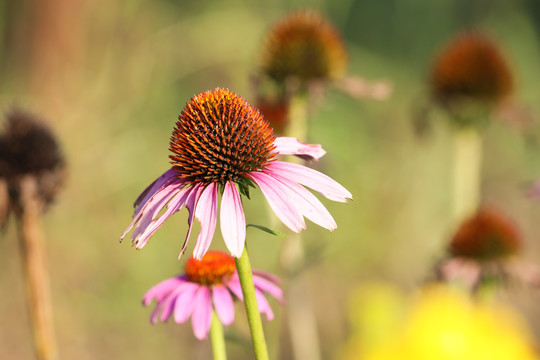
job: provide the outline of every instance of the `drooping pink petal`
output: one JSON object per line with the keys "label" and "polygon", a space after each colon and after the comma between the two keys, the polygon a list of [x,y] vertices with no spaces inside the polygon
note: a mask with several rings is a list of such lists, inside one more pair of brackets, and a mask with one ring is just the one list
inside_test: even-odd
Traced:
{"label": "drooping pink petal", "polygon": [[211,243],[215,230],[217,218],[217,183],[211,183],[203,191],[195,207],[195,217],[201,224],[201,230],[198,236],[194,251],[194,258],[200,261],[208,249]]}
{"label": "drooping pink petal", "polygon": [[236,274],[231,277],[231,278],[227,283],[226,285],[237,298],[241,301],[243,301],[243,293],[242,291],[240,282],[237,274]]}
{"label": "drooping pink petal", "polygon": [[252,172],[249,175],[260,188],[270,205],[272,209],[282,222],[293,231],[298,233],[305,228],[305,223],[302,216],[294,205],[290,202],[290,198],[288,198],[288,192],[287,187],[268,175],[260,172]]}
{"label": "drooping pink petal", "polygon": [[194,299],[195,305],[192,315],[192,325],[196,338],[200,340],[205,339],[210,329],[212,318],[212,306],[210,293],[210,289],[205,286],[200,286],[196,294]]}
{"label": "drooping pink petal", "polygon": [[246,227],[245,218],[242,206],[240,195],[234,183],[229,180],[225,185],[221,203],[220,221],[223,238],[227,247],[233,256],[238,258],[242,255],[246,233]]}
{"label": "drooping pink petal", "polygon": [[167,210],[156,219],[154,218],[146,227],[143,231],[137,238],[137,244],[136,248],[140,249],[148,242],[151,237],[168,218],[172,215],[178,211],[184,206],[185,202],[191,191],[191,188],[184,188],[177,193],[166,205]]}
{"label": "drooping pink petal", "polygon": [[172,181],[176,181],[177,176],[177,172],[172,169],[168,170],[155,180],[146,188],[141,193],[135,201],[134,204],[135,209],[133,217],[137,215],[140,210],[149,199],[163,187]]}
{"label": "drooping pink petal", "polygon": [[332,216],[320,201],[312,194],[302,186],[278,174],[279,173],[268,172],[267,174],[288,188],[289,201],[297,208],[298,212],[315,223],[331,231],[335,230],[337,226]]}
{"label": "drooping pink petal", "polygon": [[266,169],[278,174],[294,182],[296,182],[316,190],[329,199],[340,202],[345,202],[349,199],[352,199],[352,194],[341,185],[329,177],[317,171],[301,165],[279,161],[274,161],[266,166]]}
{"label": "drooping pink petal", "polygon": [[181,283],[185,282],[185,276],[180,276],[178,277],[170,278],[162,281],[155,285],[146,292],[143,298],[143,303],[146,307],[155,299],[158,303],[163,299],[174,289]]}
{"label": "drooping pink petal", "polygon": [[272,282],[275,284],[281,284],[281,279],[277,276],[273,274],[265,272],[260,270],[254,269],[253,271],[253,275],[256,276],[263,278]]}
{"label": "drooping pink petal", "polygon": [[301,142],[297,139],[293,137],[276,137],[274,144],[278,153],[282,155],[295,155],[314,159],[318,159],[325,155],[326,151],[321,148],[323,147],[319,144],[306,144]]}
{"label": "drooping pink petal", "polygon": [[194,221],[196,205],[201,195],[203,189],[202,185],[196,184],[191,187],[191,191],[186,201],[185,205],[189,212],[188,221],[188,230],[186,235],[185,240],[179,255],[178,259],[180,259],[187,247],[188,242],[191,234],[193,222]]}
{"label": "drooping pink petal", "polygon": [[163,323],[168,319],[174,309],[175,302],[179,293],[183,290],[182,286],[189,283],[185,282],[178,287],[174,289],[169,293],[158,303],[151,316],[151,321],[154,325],[158,320],[158,314],[160,319]]}
{"label": "drooping pink petal", "polygon": [[274,316],[274,314],[268,302],[263,293],[256,289],[255,290],[256,298],[259,311],[261,314],[265,314],[267,318],[269,321],[273,320]]}
{"label": "drooping pink petal", "polygon": [[174,310],[174,319],[176,323],[184,323],[192,314],[194,310],[196,302],[194,301],[200,285],[195,283],[186,283],[186,285],[178,295],[175,303]]}
{"label": "drooping pink petal", "polygon": [[213,285],[212,288],[212,295],[214,308],[221,322],[225,325],[229,325],[233,323],[235,315],[233,299],[228,289],[223,285]]}
{"label": "drooping pink petal", "polygon": [[275,284],[268,280],[258,276],[254,275],[253,277],[254,285],[255,287],[264,293],[268,293],[279,301],[283,301],[283,292],[281,288]]}
{"label": "drooping pink petal", "polygon": [[133,243],[137,244],[141,235],[149,224],[155,219],[161,210],[176,194],[184,185],[184,181],[175,182],[171,180],[150,198],[142,207],[139,212],[134,218],[128,227],[121,236],[121,240],[125,237],[130,230],[135,225],[132,236]]}

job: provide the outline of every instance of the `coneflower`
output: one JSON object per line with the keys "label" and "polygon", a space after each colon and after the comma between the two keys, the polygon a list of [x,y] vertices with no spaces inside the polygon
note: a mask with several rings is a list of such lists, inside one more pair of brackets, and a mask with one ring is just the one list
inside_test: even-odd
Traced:
{"label": "coneflower", "polygon": [[478,212],[463,222],[454,235],[448,247],[448,258],[442,262],[439,268],[440,275],[446,280],[459,280],[472,289],[476,289],[486,280],[494,279],[501,280],[512,278],[535,285],[539,285],[540,275],[538,268],[517,259],[523,248],[522,236],[516,224],[506,214],[491,208],[481,208]]}
{"label": "coneflower", "polygon": [[325,153],[319,145],[306,145],[293,138],[274,137],[272,130],[259,111],[242,98],[229,90],[217,89],[199,94],[189,101],[179,117],[171,137],[170,146],[172,167],[143,191],[135,203],[136,207],[132,222],[123,234],[123,239],[133,227],[132,241],[138,249],[142,248],[158,228],[173,214],[186,206],[190,214],[188,219],[189,229],[181,254],[185,251],[194,219],[201,223],[201,228],[194,251],[194,257],[200,260],[210,246],[216,226],[218,202],[218,194],[222,193],[220,214],[222,234],[226,245],[233,256],[240,257],[244,248],[246,223],[240,195],[249,196],[250,188],[258,186],[281,221],[296,233],[305,228],[304,216],[321,226],[333,231],[337,226],[331,215],[315,196],[301,185],[312,188],[331,200],[343,202],[353,197],[345,188],[327,176],[305,166],[276,160],[277,155],[297,155],[319,159]]}
{"label": "coneflower", "polygon": [[489,106],[494,105],[505,99],[513,91],[513,77],[509,66],[497,44],[481,33],[473,31],[468,31],[457,36],[450,43],[439,55],[436,59],[431,73],[430,84],[432,95],[439,102],[445,105],[454,106],[461,101],[473,101],[485,104]]}
{"label": "coneflower", "polygon": [[0,134],[0,188],[3,192],[0,196],[0,225],[5,224],[11,213],[17,222],[27,291],[28,302],[34,335],[34,342],[36,354],[39,359],[48,360],[57,358],[56,345],[50,300],[49,280],[44,241],[39,220],[42,214],[56,197],[64,182],[66,172],[64,159],[56,139],[48,127],[36,116],[16,109],[8,114],[4,130]]}
{"label": "coneflower", "polygon": [[346,51],[340,35],[333,25],[317,12],[313,11],[297,11],[276,23],[268,33],[260,66],[263,73],[278,82],[283,82],[290,78],[296,78],[303,82],[334,79],[344,74],[347,61]]}

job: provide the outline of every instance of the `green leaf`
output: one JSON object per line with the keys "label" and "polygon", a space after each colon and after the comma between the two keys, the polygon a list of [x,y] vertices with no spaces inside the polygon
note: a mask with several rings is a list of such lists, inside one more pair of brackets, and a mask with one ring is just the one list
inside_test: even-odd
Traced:
{"label": "green leaf", "polygon": [[286,237],[286,235],[284,234],[273,230],[261,225],[251,224],[247,224],[246,228],[251,227],[253,227],[268,233],[275,236],[282,237]]}

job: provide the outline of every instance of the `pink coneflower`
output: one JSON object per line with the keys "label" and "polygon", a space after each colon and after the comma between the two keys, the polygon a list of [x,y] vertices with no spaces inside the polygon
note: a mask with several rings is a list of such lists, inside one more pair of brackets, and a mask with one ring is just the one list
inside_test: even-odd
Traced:
{"label": "pink coneflower", "polygon": [[[151,316],[151,322],[165,321],[172,316],[177,323],[185,323],[191,315],[194,334],[199,339],[205,339],[210,329],[213,309],[223,325],[230,325],[234,320],[235,315],[233,302],[235,297],[243,301],[243,295],[235,264],[234,258],[222,252],[216,251],[208,251],[200,261],[192,257],[185,264],[185,274],[164,280],[153,287],[146,293],[143,299],[143,303],[146,307],[155,299],[157,303],[156,307]],[[282,301],[282,290],[278,287],[279,279],[273,275],[259,271],[254,271],[253,277],[259,312],[265,314],[268,320],[272,320],[274,316],[273,312],[265,296],[265,292],[280,301]]]}
{"label": "pink coneflower", "polygon": [[481,208],[470,218],[465,220],[458,229],[449,245],[447,258],[440,263],[438,267],[439,276],[444,280],[459,281],[468,287],[474,290],[484,283],[489,280],[516,280],[537,287],[540,283],[540,269],[534,265],[520,259],[519,255],[523,250],[523,241],[520,231],[512,219],[500,211],[489,208]]}
{"label": "pink coneflower", "polygon": [[273,132],[259,111],[241,97],[230,91],[218,88],[198,95],[189,101],[181,114],[171,137],[170,146],[172,167],[146,188],[135,202],[136,207],[131,224],[122,235],[122,240],[133,227],[132,241],[138,249],[142,248],[165,220],[184,206],[189,210],[188,224],[189,228],[180,256],[185,250],[195,218],[200,222],[201,228],[194,250],[194,258],[201,259],[210,246],[215,230],[218,208],[218,192],[222,194],[220,217],[221,231],[227,247],[234,257],[240,257],[244,248],[246,224],[240,195],[249,196],[250,187],[259,187],[280,220],[295,233],[305,229],[304,217],[331,231],[337,227],[333,218],[319,200],[301,185],[312,188],[331,200],[342,202],[352,198],[351,193],[326,175],[301,165],[275,160],[277,154],[319,158],[325,153],[319,145],[306,145],[294,138],[274,137]]}

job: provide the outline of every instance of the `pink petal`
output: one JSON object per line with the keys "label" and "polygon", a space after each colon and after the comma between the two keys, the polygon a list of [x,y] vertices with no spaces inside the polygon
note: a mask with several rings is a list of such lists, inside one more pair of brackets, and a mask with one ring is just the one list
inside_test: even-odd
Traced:
{"label": "pink petal", "polygon": [[253,270],[253,275],[256,276],[263,278],[272,282],[276,284],[281,284],[281,279],[277,276],[273,274],[258,270],[254,269],[256,270]]}
{"label": "pink petal", "polygon": [[185,204],[189,211],[188,222],[188,230],[185,239],[184,243],[181,250],[178,258],[180,259],[187,247],[188,242],[191,234],[192,228],[195,212],[196,205],[201,195],[203,189],[202,185],[197,184],[192,186],[190,194],[189,194]]}
{"label": "pink petal", "polygon": [[184,186],[184,182],[173,182],[172,181],[163,187],[150,198],[144,205],[128,227],[121,236],[121,240],[125,237],[130,230],[135,225],[132,236],[132,241],[136,244],[138,243],[142,234],[146,228],[157,216],[161,210],[176,194]]}
{"label": "pink petal", "polygon": [[234,183],[229,180],[225,185],[221,204],[220,221],[222,234],[226,245],[232,255],[238,258],[242,255],[246,233],[246,227],[245,218],[242,206],[240,195]]}
{"label": "pink petal", "polygon": [[196,302],[195,301],[195,297],[200,286],[195,283],[186,283],[186,286],[182,290],[182,291],[177,297],[174,308],[174,319],[176,323],[184,323],[192,314],[194,310]]}
{"label": "pink petal", "polygon": [[158,302],[165,298],[168,294],[180,284],[186,281],[184,277],[176,277],[170,278],[162,281],[155,285],[146,292],[143,298],[143,305],[148,306],[154,299]]}
{"label": "pink petal", "polygon": [[241,301],[243,301],[243,294],[238,276],[234,274],[226,285],[237,298]]}
{"label": "pink petal", "polygon": [[276,173],[270,172],[266,173],[284,185],[288,188],[289,201],[297,208],[298,212],[315,223],[331,231],[335,230],[337,226],[332,216],[319,200],[316,197],[303,187],[297,183],[289,180],[282,176]]}
{"label": "pink petal", "polygon": [[293,231],[298,233],[306,227],[302,216],[291,202],[289,197],[287,187],[268,175],[263,173],[255,172],[248,174],[260,188],[275,213],[282,222]]}
{"label": "pink petal", "polygon": [[212,287],[212,294],[214,307],[219,318],[221,322],[225,325],[229,325],[233,323],[235,315],[233,299],[228,289],[223,285],[216,285]]}
{"label": "pink petal", "polygon": [[167,210],[161,215],[157,219],[153,218],[150,224],[146,225],[144,231],[137,238],[137,249],[141,249],[149,240],[151,237],[162,225],[169,217],[178,211],[184,206],[185,202],[191,191],[191,188],[184,188],[177,193],[166,205]]}
{"label": "pink petal", "polygon": [[158,303],[156,307],[151,316],[151,321],[154,325],[157,322],[159,313],[162,312],[158,319],[164,322],[168,319],[174,309],[175,302],[177,298],[178,294],[182,292],[184,283],[179,286],[171,291],[163,300]]}
{"label": "pink petal", "polygon": [[170,183],[171,181],[175,181],[177,178],[177,172],[172,169],[168,170],[155,180],[146,188],[142,192],[135,201],[134,205],[135,209],[134,214],[134,218],[140,210],[149,199],[163,187]]}
{"label": "pink petal", "polygon": [[195,296],[194,302],[195,304],[194,310],[192,316],[192,325],[194,332],[195,336],[200,340],[205,339],[210,329],[212,317],[212,307],[210,293],[210,289],[205,286],[200,286]]}
{"label": "pink petal", "polygon": [[319,192],[327,198],[335,201],[344,202],[348,199],[352,199],[352,194],[341,185],[329,177],[317,171],[301,165],[279,161],[274,161],[266,166],[266,169],[278,174],[294,182],[296,182],[311,188]]}
{"label": "pink petal", "polygon": [[297,155],[302,157],[306,157],[314,159],[318,159],[325,155],[326,151],[322,149],[320,144],[313,145],[307,144],[301,142],[297,139],[293,137],[277,137],[274,142],[277,152],[282,155]]}
{"label": "pink petal", "polygon": [[201,228],[194,251],[194,258],[200,261],[208,249],[211,243],[214,234],[217,217],[217,183],[211,183],[203,191],[195,207],[195,216],[201,224]]}
{"label": "pink petal", "polygon": [[266,298],[265,297],[259,290],[255,289],[255,291],[259,312],[266,315],[268,321],[269,321],[273,320],[274,316],[274,314]]}
{"label": "pink petal", "polygon": [[283,301],[283,292],[281,288],[275,284],[261,277],[254,275],[253,277],[254,285],[257,289],[261,291],[269,294],[273,297],[280,301]]}

